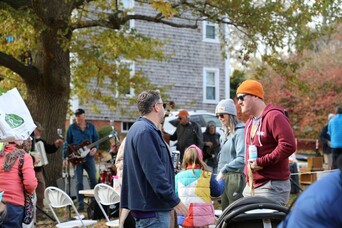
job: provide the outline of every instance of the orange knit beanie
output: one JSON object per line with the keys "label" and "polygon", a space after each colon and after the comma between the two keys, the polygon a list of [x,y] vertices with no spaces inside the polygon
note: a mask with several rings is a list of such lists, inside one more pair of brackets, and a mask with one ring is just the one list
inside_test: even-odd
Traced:
{"label": "orange knit beanie", "polygon": [[256,96],[262,99],[264,99],[264,91],[262,86],[260,82],[253,80],[245,80],[245,81],[241,83],[241,84],[238,88],[236,92],[236,94],[248,94]]}

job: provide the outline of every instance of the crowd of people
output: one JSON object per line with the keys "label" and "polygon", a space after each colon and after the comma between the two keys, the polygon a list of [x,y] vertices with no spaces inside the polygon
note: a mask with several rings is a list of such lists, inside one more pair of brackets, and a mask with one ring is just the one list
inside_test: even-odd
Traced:
{"label": "crowd of people", "polygon": [[[289,158],[296,150],[296,142],[288,117],[283,107],[265,104],[263,87],[257,80],[246,80],[237,88],[237,102],[241,109],[242,113],[248,113],[250,117],[245,124],[238,120],[236,108],[234,101],[230,99],[220,101],[215,110],[217,117],[220,121],[225,132],[218,140],[214,131],[215,125],[209,122],[201,142],[199,126],[190,120],[187,110],[182,110],[178,113],[179,121],[176,131],[169,139],[177,140],[177,148],[181,154],[182,171],[175,175],[175,179],[170,173],[173,167],[170,157],[171,153],[162,137],[160,125],[164,111],[160,94],[155,91],[145,91],[138,96],[138,107],[142,117],[133,125],[127,136],[131,140],[128,146],[126,142],[123,170],[122,207],[126,210],[130,211],[136,222],[137,227],[173,227],[177,224],[183,227],[207,227],[214,223],[214,212],[209,197],[221,196],[221,205],[223,210],[240,198],[248,196],[263,196],[283,206],[288,203],[291,189],[290,177]],[[340,192],[341,173],[337,171],[331,179],[333,183],[337,182],[337,187],[330,184],[334,194]],[[336,126],[341,123],[337,122],[329,122],[328,129],[330,135],[341,134],[336,132]],[[333,165],[339,155],[339,143],[335,141],[333,153]],[[213,151],[211,157],[204,158],[204,153],[209,155],[208,149],[217,145],[217,139],[220,145],[217,152]],[[333,224],[341,226],[342,222],[341,216],[337,215]],[[153,142],[149,147],[137,146],[137,141],[145,145],[146,141]],[[139,193],[138,200],[131,186],[137,186]],[[173,209],[178,214],[176,222],[173,218]],[[217,160],[217,165],[211,160],[214,156]],[[165,161],[165,153],[168,153],[169,160]],[[305,214],[302,210],[301,218],[306,219]],[[293,227],[283,223],[281,227]],[[205,161],[213,166],[209,169]],[[316,202],[311,202],[313,209]],[[151,162],[151,154],[155,161]],[[338,209],[341,205],[338,200]]]}
{"label": "crowd of people", "polygon": [[[121,186],[120,217],[120,227],[207,227],[215,223],[214,208],[211,197],[219,197],[223,211],[235,201],[246,196],[263,196],[283,206],[288,203],[291,187],[290,179],[289,158],[297,149],[294,134],[284,108],[265,103],[263,85],[255,80],[245,80],[236,90],[236,102],[232,99],[220,100],[215,109],[215,113],[222,125],[223,135],[217,134],[215,122],[209,122],[204,133],[196,122],[191,121],[189,111],[182,109],[177,116],[179,121],[175,133],[168,136],[172,140],[177,140],[177,149],[180,153],[180,171],[175,172],[171,149],[164,139],[165,135],[161,125],[164,120],[165,108],[159,90],[146,90],[137,95],[137,107],[141,115],[129,130],[126,137],[121,143],[115,163]],[[86,141],[92,143],[97,142],[99,138],[94,125],[86,121],[84,109],[76,109],[75,114],[75,122],[69,126],[65,140],[57,139],[50,145],[40,137],[44,129],[38,122],[32,136],[25,141],[4,142],[0,144],[0,191],[2,198],[0,202],[0,227],[22,227],[22,219],[24,215],[24,190],[30,193],[37,192],[37,206],[44,210],[43,204],[45,184],[43,174],[44,165],[37,165],[41,158],[37,155],[30,156],[28,152],[33,151],[37,141],[41,141],[47,153],[54,153],[62,147],[63,166],[69,166],[71,161],[75,168],[78,211],[83,211],[85,207],[84,198],[78,192],[83,189],[83,171],[87,172],[90,182],[90,187],[94,188],[97,183],[95,161],[94,156],[99,148],[97,143],[91,149],[82,144]],[[341,171],[336,171],[328,177],[316,183],[302,194],[292,211],[280,227],[292,227],[298,219],[311,218],[318,213],[316,208],[328,200],[337,213],[341,207]],[[335,115],[328,115],[329,122],[323,129],[320,137],[324,146],[324,153],[332,157],[326,156],[331,168],[341,168],[342,152],[342,107],[338,107]],[[315,191],[322,185],[328,185],[332,196],[315,199]],[[237,118],[237,105],[242,112],[251,115],[245,124]],[[334,214],[334,225],[342,225],[341,214]],[[79,151],[83,158],[70,157],[70,149]],[[323,224],[325,217],[314,219],[313,224]],[[312,209],[305,212],[306,208],[299,203],[304,201]],[[320,210],[329,218],[328,214],[328,207]],[[309,224],[308,221],[302,223],[302,228]],[[79,149],[69,145],[81,145]],[[22,172],[22,177],[17,173]]]}

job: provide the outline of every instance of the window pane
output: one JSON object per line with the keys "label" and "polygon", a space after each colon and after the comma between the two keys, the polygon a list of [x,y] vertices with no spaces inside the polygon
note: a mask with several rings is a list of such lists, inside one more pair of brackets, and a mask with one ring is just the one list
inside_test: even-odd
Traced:
{"label": "window pane", "polygon": [[131,0],[122,0],[122,3],[125,9],[130,9],[131,7]]}
{"label": "window pane", "polygon": [[[133,63],[129,62],[125,62],[121,64],[123,65],[122,66],[129,71],[129,74],[131,78],[134,74],[133,69]],[[129,85],[124,89],[123,94],[130,95],[132,95],[131,86]]]}
{"label": "window pane", "polygon": [[209,100],[215,100],[215,87],[207,87],[206,90],[206,99]]}
{"label": "window pane", "polygon": [[133,122],[122,122],[122,130],[124,131],[128,131],[133,124]]}
{"label": "window pane", "polygon": [[206,81],[207,86],[214,86],[215,84],[215,73],[213,72],[207,72],[207,76]]}
{"label": "window pane", "polygon": [[206,38],[211,39],[215,39],[215,26],[210,25],[206,25]]}

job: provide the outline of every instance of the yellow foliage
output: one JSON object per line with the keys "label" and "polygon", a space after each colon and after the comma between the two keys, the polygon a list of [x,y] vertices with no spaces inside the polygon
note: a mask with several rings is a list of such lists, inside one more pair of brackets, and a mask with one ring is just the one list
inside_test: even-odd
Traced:
{"label": "yellow foliage", "polygon": [[164,0],[159,0],[161,1],[150,1],[150,5],[162,14],[166,19],[174,17],[174,16],[177,12],[178,11],[171,6],[173,6],[172,3],[163,1]]}

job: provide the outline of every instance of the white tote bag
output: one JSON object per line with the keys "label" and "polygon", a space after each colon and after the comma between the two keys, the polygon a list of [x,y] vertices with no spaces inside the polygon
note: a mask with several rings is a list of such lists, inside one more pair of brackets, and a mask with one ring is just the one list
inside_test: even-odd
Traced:
{"label": "white tote bag", "polygon": [[0,141],[5,141],[7,142],[19,140],[26,140],[30,135],[36,127],[29,111],[26,105],[21,96],[16,88],[15,88],[3,93],[0,97]]}

